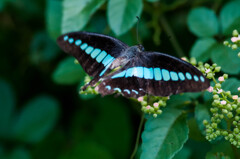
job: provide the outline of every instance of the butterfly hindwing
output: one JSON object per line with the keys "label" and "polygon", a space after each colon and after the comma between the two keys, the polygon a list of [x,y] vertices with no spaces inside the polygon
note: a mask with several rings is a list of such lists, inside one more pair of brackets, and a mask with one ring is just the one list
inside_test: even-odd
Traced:
{"label": "butterfly hindwing", "polygon": [[74,32],[66,34],[65,34],[59,37],[57,41],[61,49],[75,57],[79,62],[87,74],[94,77],[103,75],[110,65],[122,52],[128,48],[128,46],[119,40],[116,39],[109,36],[104,35],[95,33],[83,32]]}
{"label": "butterfly hindwing", "polygon": [[107,76],[97,88],[101,94],[105,95],[114,93],[116,89],[120,91],[124,96],[129,97],[138,97],[146,94],[150,94],[156,96],[167,96],[184,92],[194,92],[201,91],[209,87],[209,82],[203,75],[199,70],[190,64],[182,60],[165,54],[154,52],[144,52],[139,54],[139,56],[130,61],[128,64],[116,72]]}

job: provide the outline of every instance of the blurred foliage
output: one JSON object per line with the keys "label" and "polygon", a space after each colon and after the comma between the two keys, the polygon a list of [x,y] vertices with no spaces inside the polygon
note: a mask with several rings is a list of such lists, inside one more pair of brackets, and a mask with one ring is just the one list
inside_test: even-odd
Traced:
{"label": "blurred foliage", "polygon": [[[237,89],[240,85],[240,61],[237,57],[240,48],[233,50],[221,44],[225,40],[229,40],[234,29],[240,30],[240,0],[234,0],[144,0],[33,0],[0,0],[0,44],[1,48],[0,69],[0,159],[50,159],[101,158],[108,159],[115,158],[120,159],[129,157],[133,151],[141,115],[141,107],[138,102],[120,97],[116,98],[112,96],[102,98],[98,95],[90,95],[78,94],[80,87],[84,82],[85,73],[79,65],[74,63],[74,59],[63,53],[56,44],[56,38],[63,33],[82,30],[101,33],[116,37],[129,45],[134,45],[138,43],[136,29],[137,15],[141,18],[138,30],[139,37],[146,50],[152,50],[167,53],[177,57],[186,56],[196,57],[197,61],[216,63],[222,67],[222,73],[228,73],[231,77],[222,84],[222,89],[227,90],[239,95]],[[200,159],[204,158],[211,159],[226,158],[236,159],[240,158],[240,151],[222,138],[209,142],[204,137],[206,133],[202,120],[211,120],[210,106],[213,100],[209,92],[189,93],[171,96],[163,113],[156,118],[145,116],[146,123],[141,136],[140,145],[137,150],[136,158],[146,159],[167,158]]]}

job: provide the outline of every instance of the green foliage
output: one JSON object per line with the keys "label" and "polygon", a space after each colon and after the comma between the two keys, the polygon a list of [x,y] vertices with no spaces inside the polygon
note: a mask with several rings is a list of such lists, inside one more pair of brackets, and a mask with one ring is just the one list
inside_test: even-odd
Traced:
{"label": "green foliage", "polygon": [[109,23],[110,27],[111,27],[115,34],[120,35],[124,33],[130,29],[134,24],[137,20],[136,16],[140,16],[140,15],[142,11],[142,0],[110,0],[108,4],[108,9],[107,16],[108,14]]}
{"label": "green foliage", "polygon": [[74,63],[74,58],[70,57],[67,58],[60,62],[52,76],[54,81],[57,83],[62,84],[72,84],[76,83],[80,81],[84,78],[84,74],[83,70],[79,65]]}
{"label": "green foliage", "polygon": [[[94,158],[119,159],[132,157],[137,159],[153,158],[180,159],[226,158],[237,159],[240,155],[239,146],[240,118],[239,98],[240,76],[240,37],[238,31],[240,31],[240,0],[222,1],[205,0],[203,1],[173,0],[48,0],[44,1],[40,0],[0,0],[0,41],[1,47],[0,72],[0,159],[37,159]],[[160,97],[144,96],[140,101],[122,98],[117,95],[101,98],[94,87],[81,91],[81,87],[92,79],[84,71],[74,59],[63,53],[56,44],[56,38],[63,33],[74,31],[87,31],[100,33],[116,37],[130,46],[137,44],[136,26],[137,16],[141,17],[138,27],[138,35],[140,43],[144,46],[146,51],[154,51],[163,52],[179,57],[183,56],[192,58],[186,60],[197,67],[211,80],[212,92],[185,93],[166,97]],[[146,113],[141,125],[145,125],[144,130],[138,127],[142,111]],[[138,133],[142,140],[136,141],[137,156],[133,150]],[[226,99],[226,104],[220,103]]]}
{"label": "green foliage", "polygon": [[59,114],[59,105],[57,101],[51,97],[47,96],[39,96],[28,103],[20,113],[17,117],[15,123],[13,127],[13,137],[21,141],[32,143],[41,141],[49,132],[52,129],[56,122]]}
{"label": "green foliage", "polygon": [[62,29],[62,33],[66,33],[72,31],[77,31],[83,29],[89,20],[91,16],[105,1],[106,0],[64,0],[63,3],[63,10]]}
{"label": "green foliage", "polygon": [[0,138],[7,137],[8,137],[9,129],[10,129],[9,125],[10,125],[14,110],[15,106],[15,96],[12,89],[10,85],[4,81],[5,80],[0,79],[0,91],[1,89],[0,98],[0,133]]}
{"label": "green foliage", "polygon": [[161,117],[156,118],[152,118],[152,117],[148,119],[145,125],[145,128],[142,134],[142,153],[140,158],[143,159],[155,159],[159,158],[164,159],[172,158],[182,147],[183,145],[186,141],[188,137],[188,128],[186,122],[186,118],[182,115],[181,111],[173,109],[169,109],[160,116]]}
{"label": "green foliage", "polygon": [[188,25],[191,31],[196,35],[200,37],[207,37],[216,35],[219,31],[218,19],[217,18],[214,12],[214,11],[211,10],[207,8],[203,8],[203,7],[201,8],[197,8],[193,10],[189,13],[188,20]]}

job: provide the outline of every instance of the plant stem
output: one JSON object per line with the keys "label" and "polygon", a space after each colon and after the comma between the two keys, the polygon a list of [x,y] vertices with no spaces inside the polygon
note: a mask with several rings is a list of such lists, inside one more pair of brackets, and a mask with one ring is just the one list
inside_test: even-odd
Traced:
{"label": "plant stem", "polygon": [[136,141],[134,149],[131,155],[130,159],[133,159],[138,149],[139,141],[141,133],[142,127],[143,127],[144,119],[144,113],[142,113],[141,118],[141,119],[138,130]]}
{"label": "plant stem", "polygon": [[160,22],[163,28],[167,34],[167,35],[171,37],[170,43],[171,42],[178,56],[181,57],[185,56],[185,55],[178,42],[175,35],[172,30],[165,18],[164,15],[162,15],[159,20],[160,20]]}

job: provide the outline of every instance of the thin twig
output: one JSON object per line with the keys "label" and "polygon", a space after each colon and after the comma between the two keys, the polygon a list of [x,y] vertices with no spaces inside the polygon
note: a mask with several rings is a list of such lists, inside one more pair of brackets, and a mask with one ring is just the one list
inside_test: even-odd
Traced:
{"label": "thin twig", "polygon": [[172,30],[165,18],[164,15],[162,15],[159,20],[160,20],[160,22],[162,26],[162,27],[167,34],[167,35],[171,37],[170,43],[171,42],[178,56],[181,57],[185,56],[185,55],[178,42],[175,35]]}
{"label": "thin twig", "polygon": [[139,124],[137,136],[135,146],[130,158],[131,159],[133,159],[138,149],[139,143],[141,132],[143,126],[144,120],[144,113],[142,113],[140,124]]}

